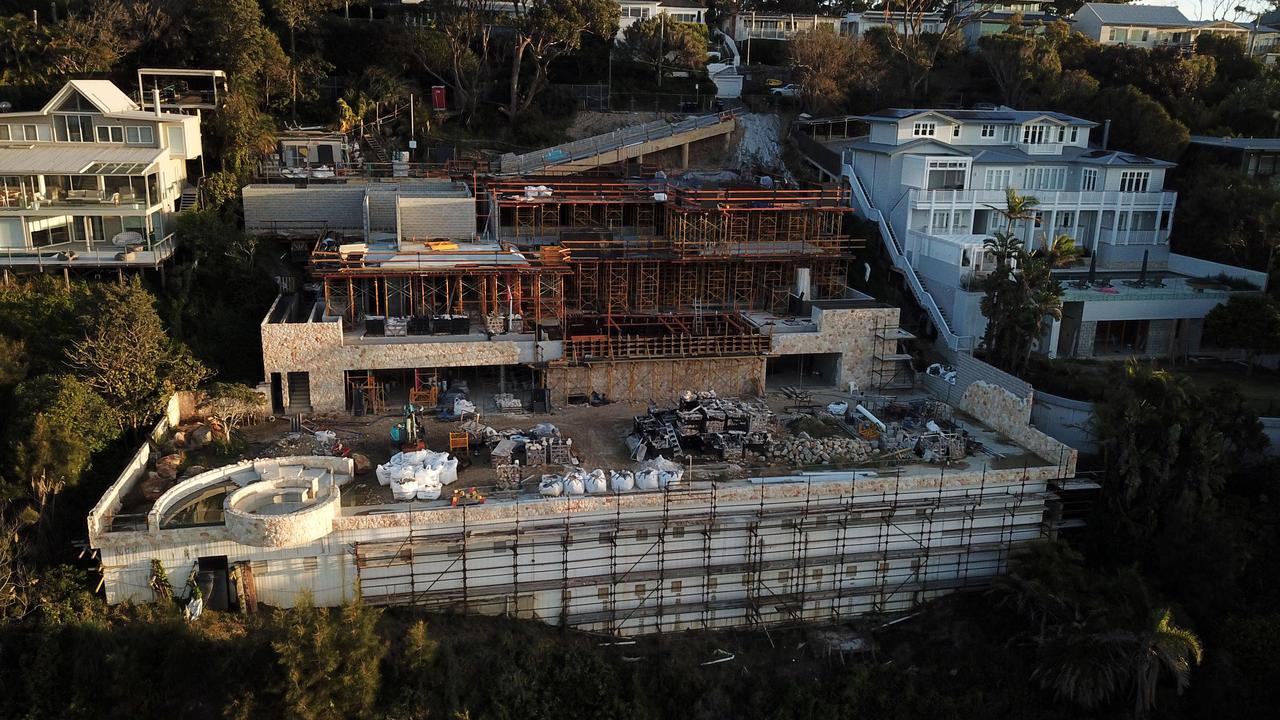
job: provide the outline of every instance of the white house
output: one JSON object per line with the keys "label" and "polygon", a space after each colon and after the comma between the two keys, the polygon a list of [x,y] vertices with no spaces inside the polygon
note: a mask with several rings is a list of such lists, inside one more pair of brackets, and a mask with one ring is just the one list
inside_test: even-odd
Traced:
{"label": "white house", "polygon": [[172,254],[172,244],[166,238],[173,216],[184,202],[194,202],[194,189],[188,185],[188,163],[202,155],[199,120],[196,116],[143,110],[111,82],[100,80],[71,80],[38,111],[0,113],[0,264],[7,266],[39,266],[63,264],[120,266],[157,264]]}
{"label": "white house", "polygon": [[849,13],[840,20],[839,30],[843,34],[860,38],[865,36],[869,31],[879,28],[891,28],[901,34],[906,34],[909,25],[912,31],[924,33],[940,33],[948,20],[941,12],[915,13],[907,13],[899,11],[868,10],[866,11]]}
{"label": "white house", "polygon": [[788,40],[798,32],[823,27],[828,28],[834,32],[840,31],[842,19],[838,17],[830,17],[818,15],[746,12],[735,13],[727,24],[726,31],[731,37],[740,42],[747,39]]}
{"label": "white house", "polygon": [[1171,46],[1189,51],[1198,37],[1207,34],[1235,38],[1241,41],[1250,53],[1273,63],[1280,30],[1259,22],[1241,23],[1223,19],[1198,21],[1186,18],[1177,7],[1102,3],[1085,3],[1073,17],[1074,29],[1103,44],[1110,45],[1125,45],[1144,48]]}
{"label": "white house", "polygon": [[[1164,190],[1165,173],[1173,163],[1090,145],[1096,123],[1059,113],[998,108],[993,110],[890,109],[855,118],[870,125],[869,135],[837,142],[844,177],[853,185],[857,207],[871,219],[881,219],[889,250],[950,345],[973,347],[985,331],[978,281],[994,268],[996,259],[984,250],[984,241],[998,231],[1009,230],[1031,250],[1042,248],[1060,234],[1072,237],[1088,257],[1057,273],[1065,288],[1063,317],[1042,340],[1041,348],[1052,356],[1135,355],[1161,356],[1198,350],[1201,319],[1237,287],[1209,280],[1223,274],[1247,280],[1260,289],[1266,275],[1171,254],[1169,239],[1177,195]],[[1029,218],[1010,223],[1002,213],[1008,188],[1038,201]]]}

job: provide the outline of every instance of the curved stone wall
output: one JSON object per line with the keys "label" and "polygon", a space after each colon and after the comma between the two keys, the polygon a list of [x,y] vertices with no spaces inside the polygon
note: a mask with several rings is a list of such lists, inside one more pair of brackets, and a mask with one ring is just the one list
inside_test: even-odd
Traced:
{"label": "curved stone wall", "polygon": [[263,481],[238,489],[226,498],[225,524],[232,539],[242,544],[263,547],[285,547],[308,544],[330,533],[333,528],[333,522],[340,512],[340,490],[330,477],[320,488],[318,497],[301,509],[279,514],[262,514],[245,508],[258,509],[262,500],[289,491],[302,491],[300,487],[287,481]]}

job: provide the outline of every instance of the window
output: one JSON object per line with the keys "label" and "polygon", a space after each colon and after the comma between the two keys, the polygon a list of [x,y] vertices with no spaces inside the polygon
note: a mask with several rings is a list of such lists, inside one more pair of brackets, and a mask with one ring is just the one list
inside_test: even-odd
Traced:
{"label": "window", "polygon": [[1093,191],[1097,189],[1098,170],[1094,169],[1083,169],[1081,175],[1081,191]]}
{"label": "window", "polygon": [[1150,171],[1123,171],[1121,175],[1120,192],[1147,192],[1150,178]]}
{"label": "window", "polygon": [[927,163],[928,171],[926,189],[937,190],[959,190],[965,187],[968,162],[959,160],[931,160]]}
{"label": "window", "polygon": [[1024,170],[1023,189],[1034,190],[1061,190],[1065,188],[1066,168],[1062,167],[1031,167]]}
{"label": "window", "polygon": [[1116,219],[1116,230],[1127,231],[1129,227],[1129,213],[1118,213]]}
{"label": "window", "polygon": [[1029,124],[1023,126],[1022,140],[1023,144],[1045,144],[1049,142],[1049,127],[1044,124]]}
{"label": "window", "polygon": [[1002,138],[1002,142],[1011,142],[1013,135],[1013,125],[1004,125],[1003,128]]}
{"label": "window", "polygon": [[981,137],[986,138],[994,138],[996,134],[996,125],[992,124],[983,124],[981,127]]}
{"label": "window", "polygon": [[1057,142],[1062,143],[1065,139],[1065,127],[1059,125],[1057,132]]}
{"label": "window", "polygon": [[984,177],[984,184],[983,189],[988,190],[1004,190],[1011,186],[1011,170],[1007,169],[986,169]]}
{"label": "window", "polygon": [[597,595],[598,599],[604,601],[608,601],[610,594],[610,588],[607,586],[602,586],[597,589]]}
{"label": "window", "polygon": [[952,220],[952,228],[957,230],[964,229],[969,227],[969,211],[955,211]]}
{"label": "window", "polygon": [[934,230],[944,229],[944,230],[950,227],[950,213],[947,211],[936,211],[932,213],[932,226]]}
{"label": "window", "polygon": [[53,118],[54,133],[58,142],[93,142],[92,116],[76,114],[56,114]]}
{"label": "window", "polygon": [[961,131],[961,126],[958,124],[953,126],[953,130],[952,135],[954,137],[960,137]]}
{"label": "window", "polygon": [[1058,226],[1064,228],[1070,228],[1074,226],[1074,212],[1059,212],[1057,218]]}
{"label": "window", "polygon": [[9,125],[0,125],[0,141],[6,141],[11,139],[11,133]]}
{"label": "window", "polygon": [[103,143],[124,143],[124,126],[96,126],[97,141]]}
{"label": "window", "polygon": [[127,126],[125,129],[125,138],[127,143],[132,144],[141,144],[148,145],[154,143],[154,135],[153,128],[149,126]]}
{"label": "window", "polygon": [[913,128],[913,136],[918,137],[931,137],[935,136],[936,130],[936,123],[932,122],[915,122]]}
{"label": "window", "polygon": [[1070,130],[1070,142],[1074,143],[1078,142],[1078,137],[1079,127],[1072,127]]}
{"label": "window", "polygon": [[1131,41],[1146,42],[1149,38],[1149,29],[1130,28],[1128,32],[1128,39]]}
{"label": "window", "polygon": [[1125,31],[1122,29],[1113,27],[1109,29],[1109,40],[1112,42],[1123,42],[1125,38]]}
{"label": "window", "polygon": [[23,139],[26,141],[38,141],[38,126],[33,124],[22,125],[23,129]]}
{"label": "window", "polygon": [[1099,321],[1096,326],[1093,347],[1093,354],[1098,355],[1129,354],[1140,354],[1146,351],[1149,329],[1149,320],[1119,320],[1117,321]]}

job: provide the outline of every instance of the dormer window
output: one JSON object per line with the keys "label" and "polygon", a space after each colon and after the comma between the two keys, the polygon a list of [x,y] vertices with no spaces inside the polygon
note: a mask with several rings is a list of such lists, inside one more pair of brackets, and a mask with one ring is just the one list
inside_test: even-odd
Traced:
{"label": "dormer window", "polygon": [[1065,139],[1065,127],[1059,126],[1057,133],[1057,142],[1062,143]]}
{"label": "dormer window", "polygon": [[934,137],[936,133],[937,122],[916,122],[913,126],[913,137]]}
{"label": "dormer window", "polygon": [[996,135],[996,124],[983,124],[981,127],[981,138],[994,138]]}
{"label": "dormer window", "polygon": [[1072,127],[1070,131],[1070,142],[1074,143],[1078,142],[1078,135],[1079,127]]}
{"label": "dormer window", "polygon": [[1050,126],[1043,124],[1028,124],[1023,126],[1022,140],[1023,144],[1032,145],[1046,144],[1050,142]]}
{"label": "dormer window", "polygon": [[961,133],[961,125],[957,124],[953,126],[953,130],[952,137],[956,138],[960,137]]}

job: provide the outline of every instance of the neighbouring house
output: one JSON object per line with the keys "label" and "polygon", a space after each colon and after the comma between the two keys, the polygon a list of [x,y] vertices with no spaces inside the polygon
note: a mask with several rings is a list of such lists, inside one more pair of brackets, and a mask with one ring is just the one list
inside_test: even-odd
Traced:
{"label": "neighbouring house", "polygon": [[1223,162],[1235,166],[1248,175],[1268,179],[1274,184],[1280,185],[1280,138],[1222,137],[1196,135],[1191,137],[1189,150],[1209,157],[1218,162]]}
{"label": "neighbouring house", "polygon": [[865,36],[871,30],[881,28],[890,28],[903,35],[909,31],[921,33],[941,33],[948,19],[940,12],[916,13],[907,13],[899,11],[875,10],[849,13],[840,20],[839,31],[843,34],[860,38]]}
{"label": "neighbouring house", "polygon": [[156,110],[145,111],[111,82],[102,80],[71,80],[39,110],[0,114],[0,265],[14,268],[56,266],[156,266],[173,254],[170,234],[174,214],[195,203],[196,192],[187,177],[198,176],[202,150],[199,117]]}
{"label": "neighbouring house", "polygon": [[975,50],[981,37],[1006,32],[1013,21],[1018,20],[1025,31],[1040,35],[1052,22],[1061,21],[1071,24],[1072,20],[1046,11],[1044,2],[982,2],[978,0],[968,0],[955,3],[953,11],[968,50]]}
{"label": "neighbouring house", "polygon": [[620,18],[618,37],[622,36],[623,31],[638,20],[665,15],[671,20],[682,22],[701,23],[705,21],[705,8],[701,0],[619,0],[621,13]]}
{"label": "neighbouring house", "polygon": [[1125,45],[1142,48],[1173,47],[1190,53],[1198,36],[1208,34],[1239,39],[1249,52],[1273,63],[1277,51],[1276,43],[1280,36],[1280,30],[1259,22],[1241,23],[1224,20],[1198,21],[1187,19],[1177,7],[1103,3],[1085,3],[1073,17],[1075,30],[1104,45]]}
{"label": "neighbouring house", "polygon": [[[1044,247],[1060,234],[1070,236],[1087,255],[1072,266],[1054,271],[1065,289],[1062,320],[1055,320],[1038,347],[1050,356],[1166,356],[1198,351],[1203,316],[1235,292],[1262,289],[1265,274],[1170,253],[1169,240],[1177,194],[1164,190],[1165,175],[1173,163],[1089,144],[1097,123],[1059,113],[998,108],[993,110],[889,109],[836,122],[860,121],[869,125],[869,135],[822,142],[825,172],[834,175],[834,162],[852,185],[858,209],[872,219],[881,219],[886,246],[936,328],[954,349],[973,348],[985,332],[980,282],[995,266],[995,258],[984,250],[984,242],[998,231],[1009,230],[1031,250]],[[1008,188],[1039,201],[1028,218],[1010,222],[1001,214]]]}
{"label": "neighbouring house", "polygon": [[789,40],[798,32],[823,27],[839,33],[841,26],[841,18],[816,15],[748,12],[743,11],[728,17],[724,28],[726,32],[738,42],[749,39],[778,40]]}

